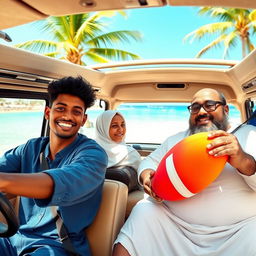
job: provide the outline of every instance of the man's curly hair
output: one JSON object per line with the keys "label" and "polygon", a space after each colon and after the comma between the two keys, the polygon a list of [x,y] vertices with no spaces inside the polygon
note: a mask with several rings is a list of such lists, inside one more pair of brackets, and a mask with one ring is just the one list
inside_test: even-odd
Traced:
{"label": "man's curly hair", "polygon": [[90,83],[80,76],[76,77],[68,76],[69,77],[64,77],[58,80],[53,81],[49,84],[48,88],[48,92],[49,96],[50,106],[52,106],[53,101],[55,101],[59,94],[68,94],[79,97],[84,103],[85,105],[85,109],[89,108],[90,107],[94,104],[96,97],[95,91],[93,89]]}

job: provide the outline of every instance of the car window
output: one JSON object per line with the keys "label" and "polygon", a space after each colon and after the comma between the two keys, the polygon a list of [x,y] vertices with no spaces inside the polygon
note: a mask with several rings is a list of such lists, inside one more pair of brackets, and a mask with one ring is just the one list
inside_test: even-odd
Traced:
{"label": "car window", "polygon": [[[127,124],[126,143],[161,143],[169,136],[188,128],[188,124],[189,114],[187,107],[191,103],[136,103],[132,104],[131,103],[127,104],[121,104],[117,109],[123,114]],[[234,127],[240,123],[241,119],[239,110],[234,106],[230,104],[230,112],[229,119]]]}
{"label": "car window", "polygon": [[[46,103],[45,100],[39,100],[7,98],[0,98],[0,119],[1,123],[0,128],[0,156],[6,151],[19,145],[25,143],[28,139],[35,138],[41,136],[42,126],[43,121],[44,117],[44,111]],[[96,100],[95,105],[90,108],[86,111],[88,117],[85,125],[80,129],[80,133],[82,133],[89,137],[94,138],[94,129],[97,116],[103,111],[104,111],[106,106],[104,101]]]}
{"label": "car window", "polygon": [[40,136],[41,134],[43,115],[44,117],[45,100],[20,99],[10,98],[0,98],[0,118],[1,122],[0,129],[0,156],[7,150],[24,143],[29,139]]}
{"label": "car window", "polygon": [[94,105],[88,109],[86,111],[87,116],[87,120],[84,126],[80,128],[80,130],[79,132],[85,135],[90,138],[95,138],[95,128],[96,120],[99,114],[103,112],[106,108],[106,104],[104,101],[97,99]]}

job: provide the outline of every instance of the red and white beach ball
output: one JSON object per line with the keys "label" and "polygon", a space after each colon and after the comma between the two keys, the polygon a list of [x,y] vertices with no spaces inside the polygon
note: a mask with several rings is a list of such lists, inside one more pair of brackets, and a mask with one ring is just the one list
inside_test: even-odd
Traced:
{"label": "red and white beach ball", "polygon": [[201,132],[187,137],[178,143],[168,151],[159,164],[159,165],[152,180],[152,189],[161,199],[173,201],[188,198],[200,192],[215,180],[221,172],[227,160],[227,156],[217,157],[209,155],[206,146],[212,141],[207,138],[208,132]]}

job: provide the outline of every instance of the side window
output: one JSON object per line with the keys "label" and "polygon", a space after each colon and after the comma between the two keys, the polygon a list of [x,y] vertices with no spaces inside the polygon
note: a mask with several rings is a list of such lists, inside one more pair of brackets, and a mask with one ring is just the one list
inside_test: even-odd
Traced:
{"label": "side window", "polygon": [[232,124],[230,125],[237,126],[241,123],[241,114],[239,110],[233,105],[229,104],[229,122]]}
{"label": "side window", "polygon": [[95,126],[97,117],[106,109],[106,102],[101,100],[98,100],[98,98],[95,102],[94,106],[93,106],[86,110],[87,118],[87,120],[84,126],[80,128],[80,130],[79,132],[85,135],[90,138],[94,138],[95,136]]}
{"label": "side window", "polygon": [[1,122],[0,129],[0,156],[6,151],[19,145],[25,143],[28,139],[41,136],[42,123],[44,116],[45,101],[43,100],[20,99],[6,98],[0,98],[0,118]]}

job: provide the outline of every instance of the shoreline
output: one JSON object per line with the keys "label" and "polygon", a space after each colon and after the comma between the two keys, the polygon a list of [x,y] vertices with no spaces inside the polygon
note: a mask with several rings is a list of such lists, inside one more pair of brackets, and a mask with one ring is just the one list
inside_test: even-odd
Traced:
{"label": "shoreline", "polygon": [[24,109],[12,109],[14,108],[10,109],[4,109],[4,110],[0,108],[0,114],[8,113],[12,113],[27,112],[44,112],[44,108],[42,109],[32,109],[30,108],[26,109],[22,108]]}

